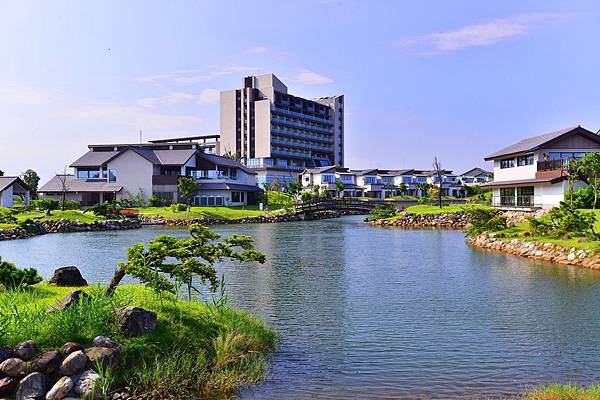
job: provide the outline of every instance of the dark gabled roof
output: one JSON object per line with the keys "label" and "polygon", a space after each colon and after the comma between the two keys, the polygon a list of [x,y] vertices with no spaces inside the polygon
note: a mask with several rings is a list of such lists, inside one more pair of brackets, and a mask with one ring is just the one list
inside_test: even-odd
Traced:
{"label": "dark gabled roof", "polygon": [[122,152],[117,151],[95,152],[90,150],[71,164],[70,167],[86,167],[101,166],[105,164],[112,159]]}
{"label": "dark gabled roof", "polygon": [[303,174],[306,172],[313,174],[316,174],[326,172],[333,169],[334,170],[337,168],[334,166],[326,166],[324,167],[319,167],[307,168],[301,173]]}
{"label": "dark gabled roof", "polygon": [[208,161],[218,165],[241,169],[248,174],[257,175],[257,173],[248,168],[242,164],[228,157],[215,155],[213,154],[209,154],[202,152],[198,152],[197,157],[203,158]]}
{"label": "dark gabled roof", "polygon": [[[155,165],[160,165],[162,164],[160,160],[156,154],[155,154],[154,150],[136,146],[130,146],[129,148],[122,150],[121,155],[129,150],[133,151]],[[179,150],[165,150],[168,151],[181,151]]]}
{"label": "dark gabled roof", "polygon": [[27,190],[30,190],[28,186],[21,178],[12,176],[0,176],[0,192],[6,189],[16,183],[17,183]]}
{"label": "dark gabled roof", "polygon": [[493,160],[502,157],[520,153],[533,151],[538,149],[542,146],[565,135],[575,131],[600,144],[600,136],[578,125],[532,137],[520,141],[486,157],[485,161]]}
{"label": "dark gabled roof", "polygon": [[146,147],[142,147],[134,145],[130,145],[119,151],[94,151],[90,150],[70,165],[72,167],[99,167],[104,165],[121,155],[130,150],[134,152],[155,165],[183,165],[199,150],[195,149],[154,150]]}
{"label": "dark gabled roof", "polygon": [[479,167],[476,167],[469,170],[460,175],[463,176],[475,176],[473,177],[484,175],[488,176],[492,176],[492,173],[483,169]]}
{"label": "dark gabled roof", "polygon": [[57,175],[48,182],[37,191],[41,193],[54,192],[62,192],[62,188],[63,186],[60,177],[66,177],[66,191],[70,193],[73,192],[105,192],[112,193],[122,191],[122,186],[113,185],[104,181],[80,179],[75,179],[73,175]]}

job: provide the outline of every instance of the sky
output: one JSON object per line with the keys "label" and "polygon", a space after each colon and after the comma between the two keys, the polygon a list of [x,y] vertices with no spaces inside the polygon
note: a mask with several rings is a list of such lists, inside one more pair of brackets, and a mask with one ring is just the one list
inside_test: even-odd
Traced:
{"label": "sky", "polygon": [[345,94],[345,165],[354,168],[430,168],[434,156],[440,159],[443,167],[461,173],[475,166],[489,167],[483,157],[523,138],[578,124],[595,132],[600,129],[600,4],[596,1],[381,1],[305,0],[301,2],[255,1],[22,1],[0,1],[0,170],[14,176],[31,167],[41,175],[43,183],[85,152],[89,143],[139,142],[140,130],[144,140],[219,132],[219,91],[241,87],[243,76],[274,72],[287,85],[291,94],[310,97]]}

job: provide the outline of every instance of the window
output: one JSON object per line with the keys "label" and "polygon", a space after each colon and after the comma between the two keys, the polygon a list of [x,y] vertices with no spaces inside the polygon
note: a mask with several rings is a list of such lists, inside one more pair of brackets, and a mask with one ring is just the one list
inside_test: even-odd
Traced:
{"label": "window", "polygon": [[241,202],[241,192],[237,192],[233,191],[235,192],[231,192],[231,201],[236,203]]}
{"label": "window", "polygon": [[111,182],[116,182],[117,178],[117,170],[111,169],[108,172],[108,181]]}
{"label": "window", "polygon": [[341,175],[340,177],[341,181],[346,182],[352,182],[353,180],[351,175]]}
{"label": "window", "polygon": [[365,176],[364,179],[365,182],[369,184],[376,184],[376,177],[372,176]]}
{"label": "window", "polygon": [[79,169],[77,171],[77,178],[82,179],[100,179],[100,172],[99,170]]}
{"label": "window", "polygon": [[333,183],[335,179],[334,180],[334,175],[326,174],[328,175],[322,175],[322,182],[327,183]]}
{"label": "window", "polygon": [[533,165],[534,161],[534,158],[533,154],[528,154],[530,155],[521,156],[517,158],[517,166],[520,166]]}
{"label": "window", "polygon": [[500,160],[500,168],[502,169],[511,168],[515,166],[515,159],[513,158],[509,158],[511,159],[506,159]]}
{"label": "window", "polygon": [[402,176],[402,183],[408,184],[412,183],[412,177],[410,176]]}

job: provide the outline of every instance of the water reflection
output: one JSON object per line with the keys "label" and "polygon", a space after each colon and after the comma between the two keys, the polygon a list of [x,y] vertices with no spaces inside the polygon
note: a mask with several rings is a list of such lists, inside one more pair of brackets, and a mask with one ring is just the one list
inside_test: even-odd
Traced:
{"label": "water reflection", "polygon": [[[225,263],[218,268],[225,276],[228,294],[234,304],[260,315],[277,329],[281,337],[281,349],[274,357],[270,375],[264,384],[241,393],[239,397],[276,399],[303,398],[442,398],[499,396],[519,392],[530,386],[552,381],[588,383],[600,380],[600,324],[597,311],[600,306],[600,272],[560,266],[474,249],[466,245],[461,231],[412,231],[375,228],[362,223],[358,217],[337,220],[265,225],[226,226],[215,228],[223,234],[240,233],[255,236],[257,248],[269,254],[265,265],[242,265]],[[185,236],[186,230],[152,228],[129,232],[50,235],[25,241],[0,242],[0,255],[23,266],[36,265],[46,277],[58,266],[68,264],[80,265],[89,281],[105,282],[111,277],[116,259],[123,259],[128,246],[163,233]]]}

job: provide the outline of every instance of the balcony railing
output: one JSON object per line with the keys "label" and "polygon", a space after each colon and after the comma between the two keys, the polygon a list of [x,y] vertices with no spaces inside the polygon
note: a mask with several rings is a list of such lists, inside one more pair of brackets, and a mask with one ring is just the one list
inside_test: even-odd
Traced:
{"label": "balcony railing", "polygon": [[526,196],[496,196],[492,198],[492,206],[497,207],[513,207],[534,208],[541,207],[541,198],[531,195]]}
{"label": "balcony railing", "polygon": [[537,170],[540,171],[548,171],[559,170],[568,169],[569,159],[559,159],[557,160],[550,160],[538,161],[537,166]]}
{"label": "balcony railing", "polygon": [[333,125],[333,121],[332,123],[327,116],[317,117],[301,113],[290,111],[276,106],[272,106],[272,110],[278,113],[295,117],[300,118],[306,119],[325,124],[332,125]]}

